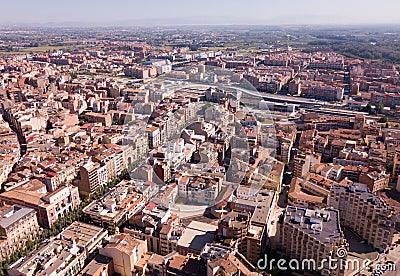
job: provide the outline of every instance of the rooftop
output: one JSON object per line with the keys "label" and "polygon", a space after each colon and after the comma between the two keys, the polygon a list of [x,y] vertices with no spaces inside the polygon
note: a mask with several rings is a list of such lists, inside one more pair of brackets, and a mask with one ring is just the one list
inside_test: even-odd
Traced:
{"label": "rooftop", "polygon": [[62,238],[69,240],[75,240],[78,247],[88,249],[88,251],[91,251],[92,247],[97,243],[99,239],[105,238],[107,235],[107,231],[100,227],[85,223],[77,221],[75,221],[65,229],[62,233]]}
{"label": "rooftop", "polygon": [[342,238],[345,238],[339,224],[339,211],[335,209],[331,208],[324,209],[320,210],[312,210],[303,208],[299,208],[292,206],[287,206],[284,218],[285,223],[290,224],[294,227],[297,228],[323,243],[333,243]]}
{"label": "rooftop", "polygon": [[196,221],[192,221],[185,229],[181,237],[178,242],[178,246],[190,249],[195,251],[200,252],[207,243],[211,243],[214,239],[214,236],[218,227],[213,225],[208,224]]}
{"label": "rooftop", "polygon": [[0,213],[0,227],[7,230],[9,228],[13,226],[18,223],[21,219],[25,218],[25,217],[35,213],[35,209],[33,209],[15,205],[8,208]]}
{"label": "rooftop", "polygon": [[111,220],[118,221],[124,214],[133,212],[134,213],[142,207],[144,207],[144,200],[142,194],[135,190],[135,183],[128,181],[121,181],[118,185],[105,195],[101,198],[95,201],[90,204],[83,210],[85,214],[92,216],[100,217],[104,220]]}

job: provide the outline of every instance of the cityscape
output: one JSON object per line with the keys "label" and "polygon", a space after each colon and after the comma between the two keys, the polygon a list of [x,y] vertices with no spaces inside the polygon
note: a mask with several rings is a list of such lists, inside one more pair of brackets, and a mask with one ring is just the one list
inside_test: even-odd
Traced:
{"label": "cityscape", "polygon": [[[124,8],[137,5],[132,14],[121,11],[121,3],[96,3],[97,15],[85,15],[90,5],[73,0],[68,7],[26,4],[18,19],[9,13],[17,4],[6,4],[0,24],[0,275],[23,276],[110,276],[114,275],[161,276],[364,275],[400,276],[400,22],[387,10],[377,7],[374,21],[366,14],[349,19],[347,10],[339,23],[330,22],[336,11],[320,13],[328,19],[308,18],[302,10],[290,19],[282,15],[282,22],[271,23],[257,12],[248,16],[250,7],[233,4],[228,15],[229,3],[221,0],[208,15],[190,3],[183,7],[180,0],[168,7],[133,2]],[[400,10],[399,3],[392,2],[388,8]],[[74,4],[77,9],[76,14],[67,15]],[[111,17],[102,19],[108,8]],[[165,8],[171,16],[162,17]],[[252,10],[258,5],[251,0]]]}

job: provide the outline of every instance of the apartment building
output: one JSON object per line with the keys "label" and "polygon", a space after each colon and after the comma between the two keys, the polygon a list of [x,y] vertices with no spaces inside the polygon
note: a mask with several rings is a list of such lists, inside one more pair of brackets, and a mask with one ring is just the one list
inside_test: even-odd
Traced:
{"label": "apartment building", "polygon": [[107,241],[108,243],[106,246],[99,249],[99,253],[104,256],[111,258],[113,261],[113,271],[117,274],[125,276],[136,275],[132,273],[135,271],[134,267],[145,253],[147,252],[147,245],[145,241],[134,238],[127,234],[115,234],[117,235],[110,236]]}
{"label": "apartment building", "polygon": [[315,98],[317,99],[331,101],[339,101],[343,99],[344,93],[344,89],[343,87],[339,87],[327,85],[322,83],[320,84],[316,83],[304,89],[303,95],[307,97]]}
{"label": "apartment building", "polygon": [[300,178],[307,174],[312,169],[314,165],[319,164],[321,160],[321,155],[317,154],[300,154],[296,155],[293,161],[293,173],[295,177],[299,177]]}
{"label": "apartment building", "polygon": [[0,208],[0,260],[2,261],[6,258],[10,256],[17,250],[24,246],[27,241],[35,238],[39,231],[39,227],[35,210],[31,208],[22,207],[17,205],[12,206],[3,204]]}
{"label": "apartment building", "polygon": [[[313,259],[317,265],[323,265],[323,269],[319,272],[323,275],[344,275],[342,270],[329,270],[327,262],[322,262],[330,257],[339,259],[336,253],[338,248],[347,248],[346,240],[339,224],[339,211],[331,208],[318,210],[312,210],[291,206],[287,206],[284,214],[278,225],[276,241],[276,248],[279,254],[301,261],[305,259]],[[308,271],[316,270],[311,267]]]}
{"label": "apartment building", "polygon": [[90,255],[94,253],[96,249],[100,247],[107,234],[105,230],[101,228],[79,222],[75,222],[69,226],[58,236],[45,241],[39,247],[24,258],[12,264],[8,270],[8,275],[19,276],[49,275],[58,276],[62,276],[66,275],[73,276],[78,275],[83,268]]}
{"label": "apartment building", "polygon": [[92,222],[105,228],[112,233],[120,226],[132,216],[138,213],[145,205],[145,199],[141,193],[136,191],[134,182],[123,180],[113,189],[98,200],[93,202],[83,209],[83,213],[86,219],[87,220]]}
{"label": "apartment building", "polygon": [[301,207],[311,209],[319,208],[323,208],[327,206],[327,203],[329,195],[329,189],[311,180],[311,181],[307,179],[293,178],[291,182],[290,187],[288,194],[288,202],[293,205],[297,207]]}
{"label": "apartment building", "polygon": [[106,166],[101,166],[99,163],[91,161],[80,167],[80,181],[75,182],[79,189],[79,194],[82,196],[87,196],[97,191],[101,187],[105,185],[109,180]]}
{"label": "apartment building", "polygon": [[20,147],[17,136],[11,129],[7,123],[3,121],[2,115],[0,113],[0,186],[6,182],[8,176],[11,172],[14,166],[20,158]]}
{"label": "apartment building", "polygon": [[106,276],[115,274],[114,273],[114,264],[112,258],[111,258],[97,254],[94,259],[91,260],[82,270],[79,274],[81,276],[98,276],[102,275]]}
{"label": "apartment building", "polygon": [[236,198],[228,203],[232,211],[222,216],[218,224],[218,230],[217,235],[221,238],[225,239],[226,245],[237,247],[239,251],[245,256],[248,261],[255,264],[262,254],[269,243],[269,235],[271,231],[273,217],[272,215],[276,201],[276,193],[273,191],[261,190],[263,191],[249,187],[239,186],[236,191]]}
{"label": "apartment building", "polygon": [[[176,216],[170,216],[170,210],[162,211],[159,208],[160,212],[156,215],[152,212],[148,212],[148,214],[144,215],[143,214],[132,217],[127,225],[124,229],[124,232],[136,238],[147,241],[147,246],[149,251],[165,256],[177,250],[177,243],[184,230],[184,226],[179,223],[179,218]],[[166,218],[168,219],[164,222],[161,222]],[[147,205],[155,204],[151,202]],[[162,218],[159,218],[161,214]]]}
{"label": "apartment building", "polygon": [[167,59],[152,59],[152,60],[145,62],[141,63],[144,65],[150,65],[155,67],[157,71],[157,74],[162,74],[171,72],[172,68],[171,62]]}
{"label": "apartment building", "polygon": [[112,119],[110,115],[108,114],[104,114],[92,112],[87,112],[89,113],[85,113],[85,117],[88,121],[90,123],[100,123],[104,126],[111,126],[112,124]]}
{"label": "apartment building", "polygon": [[41,246],[30,254],[21,262],[14,263],[7,272],[11,276],[30,276],[42,274],[43,275],[53,275],[58,276],[69,275],[73,276],[78,275],[79,271],[84,267],[84,263],[87,258],[86,253],[81,251],[73,241],[58,239],[54,239]]}
{"label": "apartment building", "polygon": [[180,197],[185,198],[190,202],[196,204],[212,204],[216,199],[221,189],[222,182],[222,178],[218,177],[212,177],[204,174],[202,175],[185,175],[178,179],[178,192]]}
{"label": "apartment building", "polygon": [[174,254],[169,258],[167,259],[166,268],[166,276],[181,275],[201,275],[201,266],[202,264],[198,258],[194,256],[183,254]]}
{"label": "apartment building", "polygon": [[46,109],[39,110],[36,108],[27,108],[16,105],[11,108],[5,109],[3,115],[6,120],[13,126],[14,126],[16,131],[21,135],[26,137],[28,135],[33,132],[37,132],[42,131],[45,129],[47,121],[49,117]]}
{"label": "apartment building", "polygon": [[113,144],[105,144],[87,153],[92,159],[80,167],[80,180],[75,181],[75,183],[79,188],[80,196],[87,196],[97,191],[101,187],[108,183],[109,181],[114,179],[121,174],[124,169],[126,169],[129,162],[128,148]]}
{"label": "apartment building", "polygon": [[235,252],[231,252],[226,249],[220,247],[222,246],[214,246],[211,248],[207,248],[209,252],[204,252],[203,256],[207,256],[205,258],[207,262],[207,276],[212,276],[222,274],[228,276],[240,275],[249,276],[251,275],[254,276],[262,275],[255,272],[251,272],[243,262],[236,256],[235,257]]}
{"label": "apartment building", "polygon": [[344,59],[336,61],[322,60],[317,60],[313,61],[309,64],[309,68],[323,69],[342,70],[344,69]]}
{"label": "apartment building", "polygon": [[365,124],[366,124],[366,122],[365,115],[363,114],[356,114],[354,120],[354,129],[358,130],[362,132]]}
{"label": "apartment building", "polygon": [[388,173],[387,175],[385,171],[370,171],[367,173],[361,173],[359,177],[359,182],[367,185],[367,186],[370,191],[374,193],[380,190],[384,189],[388,187],[390,175]]}
{"label": "apartment building", "polygon": [[354,182],[358,182],[359,180],[360,175],[364,173],[368,173],[369,169],[367,167],[355,166],[344,166],[342,169],[342,178],[346,178]]}
{"label": "apartment building", "polygon": [[124,146],[124,153],[126,152],[130,152],[130,156],[128,156],[125,158],[128,168],[130,164],[131,164],[135,161],[140,160],[145,157],[148,151],[148,139],[146,135],[137,133],[135,128],[139,128],[137,126],[130,128],[125,131],[123,131],[122,143]]}
{"label": "apartment building", "polygon": [[75,221],[67,227],[62,231],[61,235],[64,239],[73,241],[73,239],[80,250],[84,251],[88,257],[94,256],[92,255],[97,252],[97,249],[101,247],[103,240],[107,238],[108,234],[107,230],[97,226],[77,221]]}
{"label": "apartment building", "polygon": [[127,76],[134,77],[140,79],[146,79],[154,77],[157,75],[157,71],[156,67],[150,66],[133,66],[125,68],[124,73]]}
{"label": "apartment building", "polygon": [[37,213],[39,224],[43,227],[50,228],[57,220],[73,210],[74,209],[79,206],[80,202],[78,187],[70,186],[61,186],[52,192],[47,192],[46,185],[37,180],[32,180],[15,188],[0,194],[0,199],[10,205],[19,205],[34,209]]}
{"label": "apartment building", "polygon": [[151,149],[155,148],[161,145],[161,135],[160,128],[156,126],[150,125],[146,127],[145,132],[147,134],[148,140],[148,148]]}
{"label": "apartment building", "polygon": [[356,183],[352,183],[347,187],[334,185],[331,189],[330,196],[330,206],[339,210],[341,225],[350,228],[376,248],[383,250],[385,250],[392,242],[395,229],[396,217],[395,211],[390,207],[380,198],[377,195],[370,192],[365,184]]}
{"label": "apartment building", "polygon": [[239,252],[245,256],[248,261],[255,264],[265,250],[266,242],[266,228],[251,222],[251,215],[246,212],[231,212],[218,222],[218,236],[224,239],[231,240],[231,242],[225,242],[226,245],[237,248]]}

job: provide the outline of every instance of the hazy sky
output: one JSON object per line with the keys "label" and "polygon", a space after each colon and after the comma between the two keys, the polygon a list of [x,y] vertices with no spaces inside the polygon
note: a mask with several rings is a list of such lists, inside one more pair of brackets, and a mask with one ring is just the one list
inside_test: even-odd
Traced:
{"label": "hazy sky", "polygon": [[62,0],[6,0],[1,2],[0,9],[0,24],[32,24],[57,23],[71,22],[80,25],[148,25],[171,24],[270,24],[274,25],[285,24],[357,24],[400,23],[400,0],[394,0],[295,0],[274,1],[266,0],[139,0]]}

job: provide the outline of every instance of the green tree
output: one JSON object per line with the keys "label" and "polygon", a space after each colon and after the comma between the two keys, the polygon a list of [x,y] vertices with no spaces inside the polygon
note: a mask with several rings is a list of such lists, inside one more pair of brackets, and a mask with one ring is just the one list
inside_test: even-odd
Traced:
{"label": "green tree", "polygon": [[375,107],[376,112],[379,114],[384,110],[384,105],[380,103],[381,104],[377,104]]}
{"label": "green tree", "polygon": [[75,72],[71,72],[70,75],[72,79],[77,79],[77,73]]}
{"label": "green tree", "polygon": [[388,119],[385,115],[383,118],[382,116],[379,120],[380,123],[386,123],[386,128],[390,125],[388,123]]}
{"label": "green tree", "polygon": [[372,108],[371,104],[369,102],[364,109],[364,111],[369,113],[370,114],[371,114]]}

